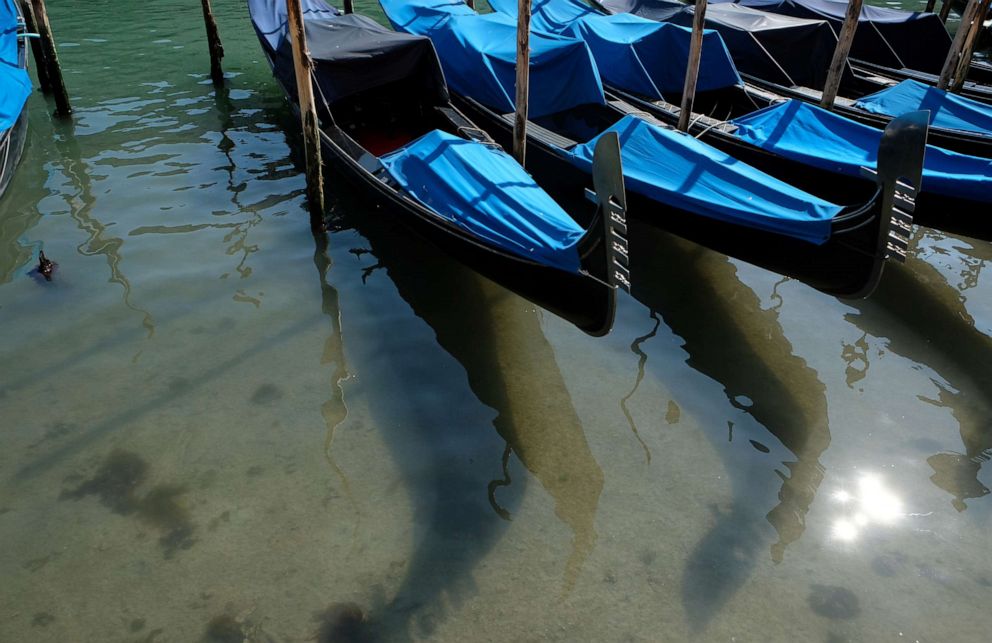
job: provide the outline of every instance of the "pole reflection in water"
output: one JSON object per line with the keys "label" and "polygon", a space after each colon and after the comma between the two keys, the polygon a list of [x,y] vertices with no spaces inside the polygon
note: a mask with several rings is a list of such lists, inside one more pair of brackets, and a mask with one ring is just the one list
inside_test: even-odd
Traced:
{"label": "pole reflection in water", "polygon": [[[887,269],[887,273],[875,295],[869,300],[851,303],[860,313],[845,315],[848,320],[869,335],[886,338],[888,350],[916,363],[925,365],[936,373],[931,379],[937,390],[936,398],[919,397],[922,401],[948,409],[958,424],[965,453],[941,452],[926,458],[933,471],[932,482],[953,497],[952,503],[959,512],[967,508],[966,500],[984,497],[990,491],[979,479],[979,472],[992,453],[992,360],[992,338],[977,328],[960,290],[948,282],[947,278],[929,262],[912,254],[904,265],[894,264]],[[964,279],[976,282],[981,262]],[[919,228],[915,240],[918,254],[925,233]]]}
{"label": "pole reflection in water", "polygon": [[[550,347],[542,333],[541,314],[534,305],[462,265],[412,235],[386,212],[364,202],[342,196],[341,211],[360,213],[349,221],[370,244],[370,248],[349,248],[347,253],[372,269],[362,269],[362,281],[371,289],[392,286],[436,335],[436,342],[463,367],[469,388],[481,407],[467,417],[454,406],[449,394],[431,396],[396,381],[396,377],[429,387],[449,376],[436,372],[422,373],[425,359],[403,354],[406,349],[384,326],[374,359],[352,338],[346,343],[351,362],[367,364],[354,375],[361,385],[390,392],[389,408],[371,408],[378,427],[402,424],[405,436],[391,433],[386,437],[409,478],[411,499],[418,505],[421,527],[402,583],[391,600],[371,609],[371,626],[389,640],[426,632],[445,616],[444,605],[471,587],[472,572],[509,525],[527,487],[528,475],[512,474],[513,454],[553,499],[555,515],[573,533],[564,566],[561,592],[570,593],[596,543],[595,514],[605,478],[593,456]],[[374,302],[372,291],[349,304],[343,324],[355,323],[354,315],[381,320],[379,316],[355,310]],[[476,453],[474,466],[453,457]],[[497,429],[487,437],[477,434],[487,424]],[[395,384],[384,383],[388,371]],[[339,260],[337,271],[349,268]],[[412,458],[420,461],[410,469]]]}
{"label": "pole reflection in water", "polygon": [[[724,256],[635,221],[629,237],[645,247],[631,249],[634,296],[659,315],[675,334],[682,337],[688,365],[721,383],[731,405],[746,412],[795,456],[795,460],[782,463],[787,471],[774,470],[781,479],[777,504],[765,516],[777,533],[778,539],[769,546],[773,561],[782,562],[788,545],[803,536],[805,519],[825,473],[819,459],[830,443],[825,387],[813,369],[793,353],[792,345],[783,333],[775,310],[763,310],[755,293],[737,279],[735,266]],[[755,501],[749,495],[756,482],[748,479],[747,467],[732,461],[727,464],[735,500],[729,510],[715,513],[715,525],[689,556],[683,578],[683,602],[691,625],[699,630],[746,582],[761,548],[768,543],[761,526],[748,511]],[[719,439],[713,429],[712,440]]]}

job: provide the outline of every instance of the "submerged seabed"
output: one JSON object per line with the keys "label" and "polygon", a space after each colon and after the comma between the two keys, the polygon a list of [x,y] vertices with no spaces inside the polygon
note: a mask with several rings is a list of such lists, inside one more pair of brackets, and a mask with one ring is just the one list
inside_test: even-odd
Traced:
{"label": "submerged seabed", "polygon": [[[199,9],[173,0],[137,6],[106,1],[52,3],[51,12],[77,113],[74,127],[51,122],[41,95],[30,98],[32,138],[0,213],[0,641],[399,640],[984,640],[991,625],[992,561],[988,555],[992,438],[992,283],[985,271],[990,245],[922,231],[906,266],[891,266],[875,299],[847,304],[659,233],[652,267],[658,279],[621,301],[616,332],[596,341],[409,238],[367,202],[338,186],[331,198],[337,228],[324,244],[308,232],[301,176],[284,133],[295,126],[261,58],[241,2],[216,0],[230,87],[218,95],[209,84]],[[30,272],[40,247],[60,265],[50,285]]]}

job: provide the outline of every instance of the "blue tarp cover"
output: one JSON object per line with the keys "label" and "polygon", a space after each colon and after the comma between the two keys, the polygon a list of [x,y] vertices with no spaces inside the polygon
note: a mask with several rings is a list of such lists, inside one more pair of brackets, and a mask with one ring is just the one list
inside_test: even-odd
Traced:
{"label": "blue tarp cover", "polygon": [[896,117],[908,112],[919,110],[931,110],[930,124],[935,127],[973,132],[992,137],[992,106],[964,97],[912,80],[905,80],[897,85],[856,100],[856,106],[869,112]]}
{"label": "blue tarp cover", "polygon": [[[490,108],[500,112],[513,112],[515,107],[516,21],[501,14],[478,15],[465,4],[451,0],[380,0],[380,4],[395,29],[431,37],[440,59],[449,87],[459,94],[471,97]],[[530,37],[530,81],[529,114],[534,119],[584,104],[605,102],[598,72],[586,45],[579,40],[534,34]]]}
{"label": "blue tarp cover", "polygon": [[[732,121],[739,128],[735,136],[767,151],[817,167],[855,177],[860,176],[860,167],[875,168],[877,161],[877,153],[882,134],[880,130],[842,117],[821,108],[799,101],[792,100],[768,107]],[[922,190],[938,194],[963,197],[992,203],[992,160],[957,153],[930,145],[926,149]]]}
{"label": "blue tarp cover", "polygon": [[570,272],[577,272],[580,266],[577,244],[584,232],[533,180],[519,164],[502,150],[435,130],[380,159],[394,179],[419,201],[472,234],[509,251],[545,265],[551,265]]}
{"label": "blue tarp cover", "polygon": [[[617,132],[620,138],[624,175],[627,189],[642,194],[667,205],[736,224],[767,230],[821,244],[830,237],[831,220],[842,208],[797,189],[732,158],[686,134],[658,127],[629,114],[607,130]],[[572,149],[572,162],[587,171],[591,166],[597,137]]]}
{"label": "blue tarp cover", "polygon": [[[632,15],[605,15],[579,0],[532,0],[532,30],[581,39],[588,45],[606,84],[656,99],[663,99],[665,93],[682,94],[691,38],[691,29],[673,24],[662,23]],[[697,87],[700,92],[743,84],[720,34],[712,30],[705,30]],[[492,8],[516,20],[518,5],[516,0],[489,0]]]}
{"label": "blue tarp cover", "polygon": [[0,132],[6,131],[15,124],[31,91],[31,82],[26,70],[19,67],[19,51],[17,39],[17,12],[13,0],[0,0]]}

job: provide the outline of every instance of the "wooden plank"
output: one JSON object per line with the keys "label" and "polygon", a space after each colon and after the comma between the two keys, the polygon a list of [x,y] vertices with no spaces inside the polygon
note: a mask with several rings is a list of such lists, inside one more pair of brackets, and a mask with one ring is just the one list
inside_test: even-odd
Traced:
{"label": "wooden plank", "polygon": [[821,106],[828,109],[832,108],[838,93],[844,70],[846,69],[851,46],[858,26],[863,0],[850,0],[838,41],[829,69],[821,100]]}
{"label": "wooden plank", "polygon": [[972,23],[955,71],[954,77],[950,86],[950,91],[959,92],[962,88],[967,78],[972,58],[976,44],[980,37],[984,24],[985,19],[989,10],[990,0],[983,0],[977,14],[975,19]]}
{"label": "wooden plank", "polygon": [[321,228],[324,210],[323,185],[319,128],[312,85],[312,62],[307,45],[301,9],[300,0],[287,0],[288,29],[291,37],[298,99],[303,131],[306,162],[306,174],[308,206],[311,217],[311,225],[315,230]]}
{"label": "wooden plank", "polygon": [[[44,50],[40,39],[36,38],[30,38],[30,45],[34,58],[41,91],[46,94],[51,93],[51,82],[48,76],[48,66],[44,56]],[[38,31],[32,7],[29,0],[20,0],[20,7],[25,20],[25,26],[28,33],[38,33]]]}
{"label": "wooden plank", "polygon": [[694,16],[691,40],[685,80],[678,123],[678,129],[683,132],[687,131],[692,111],[698,78],[704,29],[707,0],[696,0],[694,8]]}
{"label": "wooden plank", "polygon": [[44,60],[47,67],[47,74],[51,84],[51,88],[56,105],[56,115],[63,118],[67,118],[71,115],[72,110],[62,75],[56,47],[45,5],[44,0],[32,0],[32,7],[44,54]]}
{"label": "wooden plank", "polygon": [[943,89],[948,89],[954,77],[973,23],[978,14],[983,0],[970,0],[963,14],[962,19],[954,38],[938,80],[938,88]]}
{"label": "wooden plank", "polygon": [[531,0],[518,0],[517,52],[516,67],[515,115],[513,133],[513,155],[521,166],[525,166],[526,148],[526,131],[528,115],[529,89],[529,36],[531,16]]}
{"label": "wooden plank", "polygon": [[213,14],[210,0],[201,0],[201,3],[205,25],[210,58],[211,76],[214,85],[219,86],[223,85],[224,81],[224,76],[221,61],[224,55],[224,51],[222,46],[216,21]]}

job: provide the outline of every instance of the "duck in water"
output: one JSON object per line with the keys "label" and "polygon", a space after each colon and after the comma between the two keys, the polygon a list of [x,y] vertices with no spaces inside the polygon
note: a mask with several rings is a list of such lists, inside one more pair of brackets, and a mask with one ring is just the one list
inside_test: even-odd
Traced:
{"label": "duck in water", "polygon": [[51,281],[53,273],[57,266],[57,264],[46,257],[44,251],[39,251],[39,262],[37,270],[47,281]]}

